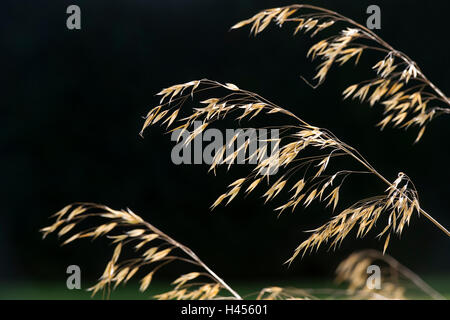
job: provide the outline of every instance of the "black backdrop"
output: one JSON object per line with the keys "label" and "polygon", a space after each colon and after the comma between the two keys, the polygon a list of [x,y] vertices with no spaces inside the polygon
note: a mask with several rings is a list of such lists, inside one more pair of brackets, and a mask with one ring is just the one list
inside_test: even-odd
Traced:
{"label": "black backdrop", "polygon": [[[330,129],[343,140],[356,147],[388,178],[395,178],[398,171],[404,171],[413,179],[421,196],[422,206],[446,226],[450,226],[448,184],[450,179],[448,138],[450,134],[449,117],[435,119],[420,144],[412,146],[416,132],[390,129],[381,132],[373,125],[382,118],[380,108],[340,101],[340,92],[349,85],[370,75],[371,57],[363,57],[360,67],[347,66],[333,71],[323,85],[316,90],[311,89],[299,78],[313,76],[314,66],[304,56],[312,41],[304,36],[293,38],[289,29],[271,28],[256,38],[248,37],[248,29],[229,32],[229,26],[263,9],[292,3],[284,1],[231,0],[227,1],[176,0],[78,1],[3,1],[1,10],[2,98],[0,134],[1,205],[0,242],[0,278],[7,281],[29,279],[61,279],[68,264],[80,264],[87,275],[96,277],[111,251],[103,242],[58,248],[55,237],[41,242],[38,229],[48,223],[48,216],[66,204],[76,201],[100,202],[115,208],[130,208],[193,249],[221,274],[227,277],[305,277],[331,275],[338,262],[353,250],[361,248],[381,248],[383,244],[374,240],[375,232],[362,240],[347,239],[339,252],[323,251],[298,261],[288,270],[282,263],[305,236],[304,231],[325,222],[332,212],[316,206],[277,218],[272,211],[276,204],[265,206],[259,197],[239,199],[229,206],[210,213],[208,207],[242,169],[215,177],[207,172],[207,166],[175,166],[170,161],[171,141],[158,127],[148,130],[144,140],[138,136],[144,114],[159,100],[153,95],[163,87],[204,77],[234,84],[259,93],[275,102],[292,110],[309,122]],[[313,1],[362,22],[367,18],[365,11],[369,4],[378,4],[382,11],[382,28],[378,33],[395,47],[411,55],[431,79],[447,93],[450,86],[448,51],[448,7],[445,1],[348,1]],[[450,265],[450,240],[425,219],[415,217],[401,238],[391,242],[390,253],[413,270],[425,273],[445,272]],[[349,183],[345,189],[349,201],[381,191],[382,186],[362,181],[362,185]],[[71,4],[80,5],[82,13],[82,30],[70,32],[66,27],[66,7]]]}

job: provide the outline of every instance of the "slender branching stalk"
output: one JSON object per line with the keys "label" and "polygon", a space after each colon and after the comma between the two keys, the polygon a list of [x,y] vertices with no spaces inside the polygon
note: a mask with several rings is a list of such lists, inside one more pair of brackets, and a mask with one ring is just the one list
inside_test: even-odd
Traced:
{"label": "slender branching stalk", "polygon": [[[58,237],[67,236],[75,227],[79,227],[87,219],[91,220],[95,218],[103,220],[100,225],[79,231],[66,239],[63,243],[64,245],[78,239],[87,238],[95,239],[102,236],[110,238],[115,246],[114,252],[97,284],[89,289],[94,295],[100,290],[108,290],[108,296],[112,284],[115,288],[122,283],[126,283],[142,269],[152,268],[141,279],[140,291],[146,291],[150,284],[155,272],[172,262],[179,261],[190,264],[201,270],[184,274],[173,282],[174,290],[155,296],[161,300],[173,299],[185,300],[194,299],[215,299],[224,298],[218,295],[223,291],[228,292],[227,299],[242,299],[239,295],[203,262],[191,249],[181,244],[157,228],[129,210],[115,210],[103,205],[87,203],[82,203],[75,205],[68,205],[54,215],[55,221],[52,225],[41,229],[44,238],[51,233],[57,232]],[[136,257],[120,260],[120,256],[125,247],[133,247]]]}
{"label": "slender branching stalk", "polygon": [[294,35],[301,31],[305,33],[311,32],[311,37],[335,24],[340,23],[347,27],[339,33],[326,38],[313,45],[307,55],[314,59],[319,58],[323,61],[318,67],[318,71],[314,78],[317,82],[316,87],[322,83],[333,65],[342,65],[353,59],[358,63],[364,51],[375,51],[383,54],[383,58],[372,67],[376,72],[376,77],[353,85],[343,91],[344,98],[352,97],[361,101],[368,101],[372,107],[376,102],[384,105],[384,118],[378,125],[382,129],[390,123],[394,127],[408,128],[412,126],[420,127],[416,142],[420,140],[423,135],[427,125],[432,119],[441,114],[450,114],[450,99],[433,83],[429,80],[415,62],[403,52],[395,49],[371,30],[349,18],[328,9],[306,4],[297,4],[284,7],[269,9],[260,12],[249,19],[237,23],[232,29],[240,28],[247,25],[251,25],[251,32],[255,35],[261,32],[272,22],[280,26],[286,23],[292,23],[296,25]]}
{"label": "slender branching stalk", "polygon": [[[227,150],[239,137],[239,132],[217,151],[210,169],[214,172],[219,165],[226,164],[230,167],[241,153],[248,154],[248,159],[259,159],[258,163],[248,176],[238,179],[229,185],[229,190],[215,201],[212,208],[227,200],[227,204],[240,193],[251,193],[265,178],[270,184],[271,172],[280,169],[284,169],[277,181],[271,184],[262,196],[268,201],[273,199],[290,184],[291,197],[288,202],[276,209],[281,213],[288,208],[293,211],[301,203],[307,208],[314,200],[325,201],[335,209],[339,201],[340,191],[345,180],[350,176],[364,174],[376,177],[386,184],[387,188],[384,194],[360,200],[337,215],[324,225],[312,231],[310,237],[299,245],[292,256],[287,262],[292,262],[299,253],[319,248],[321,244],[331,241],[330,247],[336,248],[355,226],[357,229],[357,237],[364,237],[372,228],[383,214],[387,217],[387,224],[378,236],[384,238],[384,252],[393,233],[400,235],[415,211],[427,218],[449,237],[450,232],[440,224],[421,208],[417,191],[408,176],[401,172],[393,183],[383,176],[354,148],[341,141],[328,130],[311,125],[291,112],[252,92],[241,89],[230,83],[224,84],[214,81],[203,79],[172,86],[162,90],[158,95],[162,96],[160,104],[148,112],[141,133],[149,126],[160,123],[170,127],[176,120],[185,102],[199,93],[205,94],[214,89],[220,89],[226,91],[222,96],[214,97],[201,101],[202,107],[194,108],[191,114],[178,120],[181,124],[168,132],[178,132],[178,139],[184,138],[184,144],[189,144],[213,122],[239,112],[237,120],[251,119],[262,112],[268,114],[281,113],[296,121],[295,125],[279,126],[280,136],[274,141],[280,150],[266,157],[267,145],[248,151],[250,139],[239,145],[235,151],[228,154]],[[326,174],[327,166],[337,157],[348,158],[362,168],[358,170],[343,169]],[[308,157],[302,156],[306,149],[314,150],[318,154]],[[202,124],[193,130],[189,131],[199,120]]]}

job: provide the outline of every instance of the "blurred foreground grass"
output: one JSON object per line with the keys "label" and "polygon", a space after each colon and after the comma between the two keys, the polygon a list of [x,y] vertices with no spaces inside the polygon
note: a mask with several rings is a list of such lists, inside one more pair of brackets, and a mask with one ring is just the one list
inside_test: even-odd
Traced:
{"label": "blurred foreground grass", "polygon": [[[0,300],[11,299],[11,300],[20,299],[33,300],[37,299],[50,300],[70,300],[91,299],[90,292],[85,291],[93,282],[82,284],[82,290],[71,290],[67,289],[65,283],[39,282],[6,283],[2,282],[0,285]],[[256,292],[265,287],[273,286],[294,287],[304,289],[318,289],[345,288],[342,286],[338,286],[331,280],[301,280],[286,282],[262,281],[256,282],[246,282],[241,280],[239,281],[229,281],[229,284],[243,296],[248,296],[253,299]],[[144,293],[139,292],[138,287],[138,283],[130,283],[125,286],[121,286],[111,293],[110,299],[115,300],[145,300],[150,299],[153,295],[170,290],[168,283],[160,280],[152,283],[149,289]],[[430,276],[423,278],[428,284],[448,299],[450,299],[450,276]],[[429,297],[411,286],[411,289],[409,297],[413,299],[429,299]],[[102,299],[102,294],[98,293],[93,299]],[[326,298],[326,296],[317,295],[322,298]]]}

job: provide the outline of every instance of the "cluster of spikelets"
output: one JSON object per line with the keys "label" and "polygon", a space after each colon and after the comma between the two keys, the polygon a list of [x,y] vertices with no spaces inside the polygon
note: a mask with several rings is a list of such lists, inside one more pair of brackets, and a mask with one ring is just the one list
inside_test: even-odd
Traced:
{"label": "cluster of spikelets", "polygon": [[[156,272],[171,262],[178,261],[194,266],[199,270],[181,275],[172,282],[173,289],[167,292],[155,295],[155,299],[168,300],[243,299],[220,278],[189,248],[181,244],[134,213],[130,210],[115,210],[103,205],[82,203],[66,206],[52,216],[56,221],[51,225],[41,229],[44,239],[48,234],[56,233],[59,238],[63,237],[62,246],[80,239],[89,239],[94,240],[101,237],[106,237],[111,240],[114,247],[113,253],[96,285],[88,289],[94,295],[100,291],[109,296],[111,291],[135,278],[140,278],[140,291],[145,292],[149,287]],[[382,260],[389,263],[388,275],[392,275],[393,271],[402,273],[424,291],[434,298],[438,299],[443,298],[419,278],[392,258],[375,251],[364,251],[352,255],[340,264],[337,270],[337,282],[348,282],[348,288],[343,291],[335,289],[323,289],[328,298],[379,299],[403,299],[404,288],[400,283],[389,278],[383,278],[383,286],[381,290],[368,290],[365,286],[367,267],[376,260]],[[255,300],[305,300],[318,299],[313,289],[286,288],[273,286],[261,289],[255,296]],[[122,258],[122,253],[126,247],[133,247],[134,257]],[[95,220],[94,227],[83,229],[84,220]]]}
{"label": "cluster of spikelets", "polygon": [[[263,196],[266,202],[273,201],[283,190],[291,194],[289,201],[275,209],[281,214],[286,209],[294,211],[299,205],[307,207],[314,201],[324,202],[335,210],[338,206],[343,183],[350,175],[367,174],[382,180],[388,187],[383,194],[361,200],[332,217],[329,222],[311,232],[310,236],[298,246],[293,255],[287,262],[291,262],[301,253],[317,249],[324,243],[335,249],[355,228],[359,237],[364,237],[376,224],[380,217],[385,217],[387,222],[378,236],[384,238],[383,255],[393,233],[401,234],[414,212],[426,217],[448,235],[450,233],[420,207],[417,192],[408,177],[401,172],[393,183],[385,178],[370,165],[357,150],[341,141],[328,130],[310,125],[291,112],[250,91],[243,90],[230,83],[224,84],[205,79],[168,87],[160,92],[160,104],[148,112],[141,133],[150,125],[162,124],[171,132],[178,132],[178,139],[189,133],[183,144],[189,144],[213,122],[237,113],[236,120],[249,120],[258,115],[280,113],[295,121],[295,125],[278,126],[281,136],[258,142],[274,142],[277,152],[272,152],[265,143],[251,151],[250,140],[257,137],[249,137],[235,150],[229,153],[230,146],[239,140],[239,132],[216,152],[210,171],[224,164],[233,165],[240,154],[248,155],[247,160],[257,159],[257,163],[249,175],[231,183],[227,192],[220,196],[210,207],[214,208],[224,202],[229,203],[239,194],[252,192],[266,182]],[[307,56],[323,59],[315,78],[321,85],[333,65],[346,63],[354,58],[356,64],[365,50],[376,50],[385,54],[384,58],[375,64],[376,78],[348,87],[343,93],[345,98],[353,98],[373,104],[382,103],[385,107],[385,118],[378,124],[383,128],[389,124],[407,128],[414,124],[421,128],[416,141],[420,140],[429,121],[441,113],[450,113],[448,108],[435,107],[432,103],[439,102],[450,105],[449,99],[430,82],[410,58],[390,46],[370,30],[335,12],[310,5],[295,5],[266,10],[232,27],[238,28],[251,24],[251,33],[261,33],[272,21],[281,26],[286,22],[297,23],[294,33],[301,31],[314,35],[340,21],[351,25],[338,34],[324,39],[311,47]],[[147,290],[156,271],[175,260],[193,265],[200,270],[181,275],[173,283],[174,289],[156,296],[160,299],[241,299],[241,297],[198,258],[193,251],[173,239],[129,210],[114,210],[103,205],[80,204],[67,206],[53,216],[56,221],[50,226],[42,229],[43,236],[56,232],[59,237],[67,237],[63,244],[84,238],[109,237],[115,246],[113,254],[97,284],[90,289],[93,293],[109,291],[139,275],[141,292]],[[383,282],[383,290],[376,293],[367,291],[364,286],[367,268],[375,259],[387,261],[393,269],[399,268],[426,292],[431,290],[401,265],[393,263],[388,256],[358,253],[349,257],[337,268],[338,280],[348,282],[349,288],[345,294],[360,298],[404,298],[404,288],[389,280]],[[257,293],[257,299],[315,299],[314,295],[308,290],[268,287]],[[207,93],[214,89],[225,90],[225,95],[204,100],[188,115],[181,118],[181,107],[198,92]],[[361,167],[361,170],[342,169],[331,171],[329,165],[337,157],[346,157]],[[68,237],[75,229],[79,229],[87,218],[104,220],[99,226],[83,229]],[[134,248],[135,257],[121,260],[125,246]],[[275,183],[271,180],[273,171],[283,169]],[[313,156],[304,156],[307,149],[318,153]],[[199,120],[201,125],[192,129]]]}
{"label": "cluster of spikelets", "polygon": [[[142,131],[151,125],[168,123],[168,131],[186,131],[190,133],[183,143],[190,143],[214,121],[235,115],[236,120],[250,119],[264,111],[265,114],[282,113],[295,121],[297,125],[279,126],[280,134],[276,142],[279,150],[265,157],[267,144],[252,150],[247,150],[249,139],[237,147],[235,151],[227,154],[226,150],[230,147],[230,142],[226,142],[217,152],[211,165],[210,171],[222,164],[232,165],[239,152],[248,152],[248,159],[256,157],[260,160],[248,176],[238,179],[229,185],[229,190],[223,194],[212,204],[212,209],[224,202],[229,203],[239,194],[252,192],[265,181],[268,185],[262,194],[266,201],[272,201],[282,190],[292,193],[289,201],[275,209],[281,213],[288,209],[294,211],[299,204],[307,207],[315,200],[327,202],[327,206],[337,207],[343,182],[351,175],[366,174],[377,177],[387,184],[387,189],[384,194],[359,201],[336,215],[326,224],[313,231],[309,238],[300,244],[288,262],[292,262],[299,253],[319,248],[322,244],[330,242],[330,247],[337,247],[353,228],[358,228],[357,236],[363,237],[373,228],[381,216],[387,217],[387,224],[378,236],[385,238],[384,251],[388,246],[392,233],[401,234],[414,212],[424,213],[419,204],[418,195],[406,174],[400,173],[395,181],[391,183],[373,168],[355,149],[341,141],[327,130],[310,125],[291,112],[254,93],[239,88],[233,84],[225,84],[205,79],[172,86],[163,90],[158,94],[163,96],[159,105],[148,113]],[[221,96],[210,98],[199,103],[205,107],[193,108],[192,113],[178,120],[179,124],[173,130],[169,127],[177,119],[173,115],[178,115],[184,103],[195,96],[197,92],[207,93],[211,90],[220,88],[226,92]],[[363,169],[357,171],[345,169],[329,172],[328,167],[335,157],[346,157]],[[271,182],[272,174],[274,168],[283,170],[275,182]],[[317,155],[306,157],[302,156],[306,149],[317,151]],[[194,121],[201,121],[202,125],[192,130]],[[239,137],[235,136],[231,139],[232,144]]]}
{"label": "cluster of spikelets", "polygon": [[[51,233],[57,233],[58,237],[68,237],[61,243],[65,245],[75,240],[86,238],[94,240],[100,237],[108,237],[115,246],[113,254],[97,284],[89,289],[94,296],[98,291],[109,292],[121,284],[125,284],[131,279],[143,273],[140,277],[140,291],[145,292],[148,288],[156,271],[172,262],[179,261],[195,266],[199,271],[184,274],[172,282],[173,290],[157,295],[156,299],[202,300],[223,298],[218,294],[228,290],[227,286],[188,248],[173,239],[129,210],[115,210],[103,205],[91,204],[79,204],[77,205],[68,205],[54,215],[55,221],[52,225],[41,229],[44,238]],[[103,222],[97,226],[79,230],[74,235],[66,236],[75,229],[80,229],[85,220],[94,220],[96,218]],[[134,249],[134,256],[126,259],[121,259],[121,254],[126,247]],[[229,299],[236,298],[231,289],[231,296],[224,296]]]}
{"label": "cluster of spikelets", "polygon": [[[294,34],[300,32],[311,33],[311,38],[321,31],[339,22],[345,23],[346,28],[336,35],[331,36],[314,44],[307,53],[313,60],[319,57],[322,61],[314,78],[318,81],[317,85],[322,83],[333,65],[342,65],[353,59],[357,65],[364,51],[375,51],[385,56],[372,67],[377,72],[374,78],[353,85],[344,90],[343,94],[344,98],[358,99],[362,102],[367,102],[372,106],[377,103],[381,103],[384,107],[384,118],[378,125],[382,129],[389,124],[395,127],[408,128],[415,125],[420,128],[416,141],[420,140],[428,123],[436,116],[445,113],[450,113],[450,100],[432,83],[424,75],[414,61],[405,54],[396,50],[370,30],[350,19],[335,12],[315,6],[301,4],[284,7],[264,10],[249,19],[239,22],[231,28],[236,29],[251,24],[251,32],[255,35],[261,32],[272,22],[280,26],[287,22],[296,24]],[[439,103],[446,107],[438,107]]]}
{"label": "cluster of spikelets", "polygon": [[411,184],[408,178],[401,172],[398,177],[388,189],[385,195],[370,198],[360,201],[341,212],[324,225],[314,230],[311,236],[297,247],[293,256],[289,261],[290,262],[301,252],[305,253],[308,248],[317,248],[325,241],[330,238],[335,237],[331,245],[335,247],[343,241],[343,240],[353,228],[357,227],[357,237],[364,237],[375,225],[383,213],[388,214],[388,222],[384,228],[377,236],[381,238],[385,235],[383,254],[386,250],[390,240],[391,234],[401,234],[405,226],[409,224],[412,214],[421,211],[418,200],[418,196],[415,190],[408,187]]}
{"label": "cluster of spikelets", "polygon": [[271,287],[264,288],[258,292],[256,300],[317,300],[318,298],[309,290],[300,289],[296,288],[287,288],[275,286]]}

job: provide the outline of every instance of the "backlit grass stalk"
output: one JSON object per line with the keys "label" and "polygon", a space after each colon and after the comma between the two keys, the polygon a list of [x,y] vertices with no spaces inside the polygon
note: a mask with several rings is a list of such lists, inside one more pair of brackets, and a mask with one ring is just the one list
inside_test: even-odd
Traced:
{"label": "backlit grass stalk", "polygon": [[[215,121],[238,113],[236,120],[241,121],[265,113],[270,115],[277,113],[283,114],[296,121],[296,125],[279,126],[281,136],[275,141],[280,147],[278,152],[265,158],[266,147],[259,147],[253,152],[249,152],[248,159],[258,158],[259,162],[249,175],[239,179],[229,185],[229,190],[218,198],[212,206],[214,208],[226,200],[228,205],[239,193],[250,193],[265,179],[270,180],[270,173],[276,168],[285,168],[280,178],[267,189],[263,195],[266,201],[272,200],[284,189],[290,188],[291,197],[289,201],[276,209],[281,213],[288,208],[293,211],[301,203],[307,208],[314,200],[325,201],[335,209],[339,201],[340,189],[348,176],[359,174],[369,174],[381,180],[388,186],[384,194],[360,200],[335,216],[327,223],[312,231],[311,236],[299,245],[292,256],[287,262],[291,263],[300,252],[304,253],[309,249],[318,249],[320,245],[332,240],[330,247],[337,247],[354,227],[358,227],[357,236],[364,237],[374,226],[383,213],[387,216],[388,223],[378,237],[385,237],[383,252],[387,249],[392,233],[401,234],[405,226],[409,224],[412,213],[417,212],[427,218],[449,237],[450,232],[420,207],[417,191],[407,175],[400,172],[396,180],[391,182],[377,171],[357,150],[341,141],[328,130],[311,125],[291,112],[252,92],[241,89],[230,83],[224,84],[214,81],[203,79],[172,86],[162,90],[158,95],[162,96],[160,104],[148,112],[141,133],[149,126],[160,123],[169,127],[176,121],[180,124],[168,132],[177,131],[180,139],[183,132],[189,132],[184,144],[190,143],[209,126]],[[225,163],[230,167],[241,152],[247,152],[249,139],[232,153],[226,154],[230,141],[223,145],[217,152],[210,169],[215,172],[217,166]],[[200,102],[201,107],[194,108],[188,116],[178,119],[182,106],[190,99],[195,97],[197,93],[208,93],[215,88],[226,91],[222,96],[214,96]],[[326,174],[327,165],[337,157],[348,157],[363,167],[358,171],[345,169]],[[306,149],[312,149],[321,154],[311,157],[301,157],[301,152]],[[201,121],[202,125],[190,131],[195,121]],[[230,143],[239,139],[237,133]]]}
{"label": "backlit grass stalk", "polygon": [[[242,300],[241,296],[212,271],[192,250],[178,242],[157,228],[129,210],[115,210],[103,205],[88,203],[78,203],[65,207],[52,216],[56,221],[51,225],[40,230],[44,238],[51,233],[57,233],[58,237],[66,238],[61,245],[65,245],[77,240],[87,238],[93,240],[103,236],[112,239],[115,246],[113,254],[97,284],[88,289],[94,295],[99,291],[107,292],[107,296],[121,284],[125,284],[140,273],[146,275],[140,279],[140,291],[147,291],[156,271],[173,261],[179,261],[201,269],[197,271],[183,274],[171,283],[175,287],[170,291],[154,296],[161,300],[227,299]],[[420,277],[391,257],[374,250],[365,250],[352,254],[339,265],[336,271],[338,282],[348,282],[348,288],[343,290],[330,288],[314,289],[307,289],[273,286],[264,288],[255,293],[244,296],[248,298],[254,295],[256,300],[306,300],[346,298],[355,299],[405,299],[406,288],[400,283],[398,274],[402,275],[434,299],[444,299],[441,295],[425,283]],[[378,260],[387,263],[388,268],[383,267],[382,289],[371,289],[366,287],[367,267]],[[136,258],[121,258],[125,251],[135,251]],[[81,225],[87,222],[91,221],[90,228],[84,230]],[[229,295],[218,295],[225,290]],[[319,299],[318,295],[327,295]],[[91,220],[96,220],[93,225]]]}
{"label": "backlit grass stalk", "polygon": [[[103,274],[96,285],[89,289],[94,295],[100,290],[107,290],[109,295],[111,285],[115,288],[122,283],[126,283],[141,270],[150,267],[152,271],[146,271],[140,282],[140,291],[146,291],[149,286],[156,271],[174,261],[179,261],[194,265],[203,271],[184,274],[173,282],[174,290],[155,296],[161,300],[173,299],[185,300],[192,299],[216,299],[223,298],[218,295],[223,289],[232,295],[228,299],[242,299],[239,295],[203,262],[191,249],[181,244],[157,228],[129,210],[115,210],[103,205],[87,203],[82,203],[74,205],[68,205],[54,215],[55,221],[52,225],[41,229],[44,238],[51,233],[57,232],[58,237],[67,236],[74,228],[79,227],[86,219],[99,218],[103,220],[100,225],[79,231],[67,238],[62,244],[67,244],[78,239],[87,238],[94,240],[99,237],[106,236],[111,239],[115,247],[113,255],[107,265]],[[133,247],[136,257],[120,261],[120,256],[125,247]]]}
{"label": "backlit grass stalk", "polygon": [[293,34],[300,32],[310,33],[311,37],[339,22],[347,26],[341,32],[326,38],[313,45],[307,55],[314,59],[319,58],[323,61],[318,67],[318,71],[314,78],[317,82],[317,86],[322,83],[333,65],[342,65],[353,59],[357,65],[364,51],[374,51],[383,53],[384,57],[372,67],[376,72],[376,77],[351,86],[343,91],[344,98],[354,97],[362,102],[367,101],[372,107],[376,102],[384,105],[384,118],[378,125],[382,129],[390,123],[393,127],[409,128],[411,125],[420,127],[416,142],[420,140],[424,133],[427,124],[435,117],[442,114],[450,114],[450,99],[434,84],[429,80],[414,61],[404,53],[395,49],[371,30],[349,18],[328,9],[306,4],[298,4],[289,6],[269,9],[262,11],[250,18],[234,25],[232,29],[240,28],[247,25],[251,25],[251,33],[257,35],[273,22],[281,27],[286,23],[293,23],[296,27]]}

